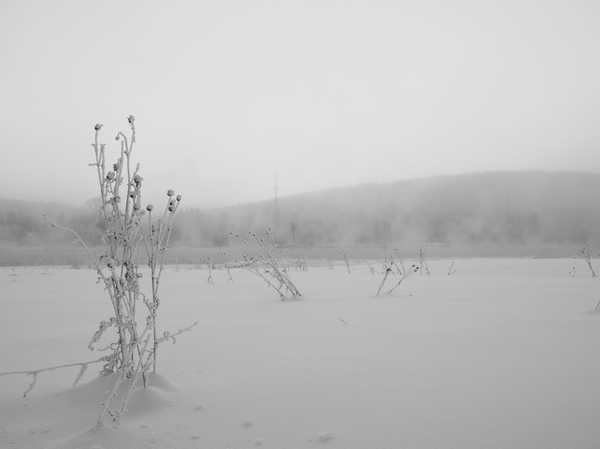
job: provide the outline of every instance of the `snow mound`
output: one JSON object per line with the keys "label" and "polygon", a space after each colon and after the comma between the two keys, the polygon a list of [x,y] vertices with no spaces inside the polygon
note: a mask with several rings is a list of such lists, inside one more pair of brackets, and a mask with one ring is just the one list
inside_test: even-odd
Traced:
{"label": "snow mound", "polygon": [[[172,392],[177,391],[177,387],[160,374],[153,373],[148,376],[148,384],[145,389],[141,380],[137,382],[135,389],[131,392],[127,406],[127,412],[122,419],[133,420],[140,416],[151,412],[153,413],[161,410],[170,403]],[[104,373],[90,381],[60,393],[59,394],[63,395],[76,406],[88,407],[92,404],[98,404],[98,408],[101,409],[101,405],[107,398],[118,379],[118,373]],[[111,408],[115,409],[123,404],[129,385],[126,381],[119,386],[117,396]]]}
{"label": "snow mound", "polygon": [[[54,446],[55,449],[97,448],[128,447],[141,439],[153,427],[145,421],[140,422],[140,418],[163,412],[165,408],[174,403],[172,393],[179,389],[160,374],[149,374],[148,385],[144,388],[142,382],[138,382],[135,388],[131,393],[126,408],[126,412],[121,419],[120,424],[112,426],[104,424],[94,428],[104,403],[119,377],[116,373],[104,373],[88,382],[55,395],[55,397],[64,399],[67,405],[70,404],[72,408],[86,414],[90,427],[86,431],[76,434]],[[129,385],[124,382],[118,389],[117,396],[111,407],[112,411],[122,406]],[[95,408],[89,405],[95,403]]]}
{"label": "snow mound", "polygon": [[323,431],[325,432],[321,432],[316,435],[316,438],[318,442],[327,442],[333,439],[333,433],[330,431]]}

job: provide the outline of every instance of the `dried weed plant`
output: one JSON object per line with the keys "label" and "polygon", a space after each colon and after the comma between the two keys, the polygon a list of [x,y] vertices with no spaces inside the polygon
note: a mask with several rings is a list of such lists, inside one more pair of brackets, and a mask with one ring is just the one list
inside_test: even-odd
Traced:
{"label": "dried weed plant", "polygon": [[300,297],[302,296],[290,277],[289,270],[285,263],[285,259],[280,254],[274,239],[271,227],[266,234],[268,239],[259,237],[256,233],[248,232],[255,244],[254,245],[238,234],[234,234],[238,238],[251,249],[251,253],[243,256],[243,263],[242,268],[247,270],[263,279],[268,285],[276,290],[282,300],[288,299],[288,294],[292,297]]}
{"label": "dried weed plant", "polygon": [[[105,250],[99,255],[93,254],[83,240],[74,230],[57,225],[44,215],[51,226],[71,233],[74,237],[73,242],[82,246],[87,255],[89,263],[97,272],[99,282],[103,284],[112,305],[113,316],[101,322],[88,345],[89,349],[93,351],[108,328],[116,328],[117,340],[100,350],[109,353],[97,360],[53,367],[39,370],[4,373],[0,374],[27,374],[33,376],[33,380],[25,395],[33,388],[40,372],[72,366],[81,366],[75,384],[78,383],[89,364],[104,362],[102,373],[118,373],[115,384],[103,406],[96,427],[101,426],[107,422],[117,423],[125,411],[129,397],[140,380],[146,388],[150,370],[156,372],[157,353],[160,343],[170,340],[175,343],[175,336],[191,329],[196,323],[173,334],[165,332],[159,337],[156,323],[157,311],[160,304],[159,290],[165,255],[171,233],[172,220],[182,198],[168,189],[166,206],[156,221],[153,216],[154,205],[142,206],[142,178],[139,173],[139,164],[133,168],[131,156],[136,139],[135,118],[129,115],[130,137],[119,131],[115,139],[120,142],[120,155],[115,164],[106,166],[105,144],[99,143],[100,123],[95,126],[94,152],[96,161],[89,166],[95,166],[100,190],[101,205],[98,212],[105,225],[106,230],[102,238]],[[142,247],[147,254],[150,271],[151,294],[147,296],[139,287],[142,274],[138,263]],[[144,324],[138,323],[138,307],[141,303],[147,308]],[[122,391],[125,386],[124,400],[116,401],[118,391]],[[143,222],[147,217],[147,226],[144,230]]]}
{"label": "dried weed plant", "polygon": [[425,252],[422,246],[419,251],[419,260],[420,274],[421,276],[424,272],[426,275],[431,275],[430,271],[429,270],[425,253]]}
{"label": "dried weed plant", "polygon": [[349,274],[350,272],[351,274],[351,269],[349,261],[347,252],[345,250],[341,250],[343,251],[338,252],[342,257],[346,265]]}
{"label": "dried weed plant", "polygon": [[398,287],[404,280],[418,271],[419,271],[419,267],[414,264],[410,266],[407,271],[401,261],[399,266],[390,254],[388,258],[386,245],[383,245],[384,255],[384,260],[380,262],[382,266],[383,278],[378,288],[376,295],[377,297],[379,295],[385,284],[389,275],[395,275],[394,268],[395,267],[400,278],[394,287],[387,292],[390,293]]}
{"label": "dried weed plant", "polygon": [[593,277],[597,277],[597,276],[594,270],[591,260],[591,251],[592,251],[587,243],[583,248],[578,251],[578,255],[585,260],[591,272],[592,276]]}
{"label": "dried weed plant", "polygon": [[[224,260],[224,265],[226,269],[228,277],[226,282],[234,282],[231,272],[231,255],[221,248],[219,248],[219,250]],[[230,248],[230,245],[227,246]]]}
{"label": "dried weed plant", "polygon": [[401,273],[400,274],[400,278],[399,280],[393,288],[388,291],[388,293],[392,293],[397,287],[399,287],[402,282],[409,277],[418,271],[420,271],[419,267],[413,264],[408,269]]}

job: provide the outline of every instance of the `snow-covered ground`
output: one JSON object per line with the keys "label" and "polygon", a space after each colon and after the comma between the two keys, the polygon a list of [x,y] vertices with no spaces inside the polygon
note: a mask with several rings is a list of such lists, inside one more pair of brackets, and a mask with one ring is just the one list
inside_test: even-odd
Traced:
{"label": "snow-covered ground", "polygon": [[[455,274],[447,275],[451,260],[429,261],[432,276],[413,275],[391,294],[375,295],[382,276],[370,274],[367,265],[354,262],[351,274],[341,264],[330,270],[323,266],[290,273],[304,297],[284,302],[257,277],[240,269],[233,270],[234,283],[227,283],[225,271],[213,272],[214,284],[206,283],[208,271],[170,267],[163,273],[159,328],[174,332],[199,320],[198,326],[178,337],[176,344],[163,344],[158,355],[158,371],[149,388],[136,390],[120,426],[92,431],[113,376],[98,376],[100,365],[91,365],[80,384],[72,389],[79,367],[40,373],[35,388],[22,398],[33,377],[24,375],[0,376],[0,448],[276,448],[479,448],[600,448],[600,313],[593,311],[600,298],[600,278],[593,278],[582,259],[459,259],[454,262]],[[0,272],[0,372],[28,370],[96,359],[103,354],[86,349],[101,320],[110,317],[111,305],[93,270],[18,268]],[[397,276],[388,278],[388,289],[398,280]]]}

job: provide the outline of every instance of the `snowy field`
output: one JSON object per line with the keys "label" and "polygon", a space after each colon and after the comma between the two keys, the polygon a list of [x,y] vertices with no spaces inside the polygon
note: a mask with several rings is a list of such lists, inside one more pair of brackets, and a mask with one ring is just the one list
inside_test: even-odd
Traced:
{"label": "snowy field", "polygon": [[[234,283],[228,283],[225,270],[213,272],[214,284],[207,283],[208,270],[169,266],[163,274],[158,326],[174,332],[196,321],[200,324],[177,338],[177,344],[163,343],[158,354],[158,371],[149,388],[136,390],[120,426],[92,431],[113,377],[98,375],[101,365],[91,365],[78,386],[71,388],[80,368],[76,367],[40,373],[35,388],[23,399],[33,377],[24,375],[0,376],[0,448],[211,448],[268,448],[279,449],[312,448],[376,449],[411,448],[501,449],[600,448],[600,314],[594,310],[600,298],[600,284],[581,259],[457,259],[454,264],[455,274],[447,275],[451,260],[429,261],[432,276],[413,275],[391,294],[375,295],[382,275],[370,273],[367,264],[354,261],[351,274],[342,264],[330,269],[310,265],[307,272],[290,272],[303,298],[284,302],[256,276],[240,269],[233,270]],[[101,320],[111,317],[111,305],[93,270],[18,268],[0,271],[0,372],[29,370],[96,359],[104,354],[86,349]],[[397,282],[397,276],[388,278],[388,290]]]}

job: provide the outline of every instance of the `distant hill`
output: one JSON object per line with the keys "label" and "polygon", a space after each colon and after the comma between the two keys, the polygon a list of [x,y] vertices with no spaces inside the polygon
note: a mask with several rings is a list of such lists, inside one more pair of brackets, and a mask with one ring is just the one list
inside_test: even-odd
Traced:
{"label": "distant hill", "polygon": [[191,244],[222,245],[227,241],[229,229],[235,232],[263,231],[270,227],[275,228],[278,239],[283,243],[303,245],[316,245],[336,243],[363,244],[415,241],[422,242],[520,244],[533,241],[582,245],[591,241],[600,241],[600,174],[561,172],[526,171],[522,172],[488,172],[407,180],[389,183],[374,183],[343,187],[279,198],[276,218],[273,200],[208,211],[185,209],[177,219],[177,236]]}
{"label": "distant hill", "polygon": [[[306,247],[337,244],[363,245],[407,242],[480,245],[484,244],[515,245],[534,243],[581,245],[600,243],[600,174],[569,172],[524,171],[520,172],[488,172],[407,180],[388,183],[371,183],[279,197],[276,215],[273,199],[212,210],[182,209],[177,213],[171,240],[173,244],[203,247],[223,246],[236,241],[229,232],[245,234],[249,231],[263,232],[272,227],[279,243]],[[52,235],[40,215],[49,210],[63,224],[74,227],[94,243],[99,243],[102,228],[95,220],[94,207],[77,209],[55,203],[32,203],[0,199],[0,241],[9,241],[24,245],[33,245],[70,240],[65,236]]]}

